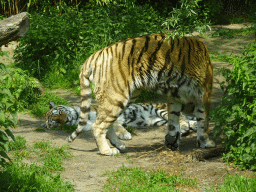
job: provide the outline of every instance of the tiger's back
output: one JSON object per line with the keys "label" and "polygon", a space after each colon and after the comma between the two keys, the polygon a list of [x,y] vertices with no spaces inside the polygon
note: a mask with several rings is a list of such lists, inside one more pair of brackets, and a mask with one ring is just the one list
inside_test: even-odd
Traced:
{"label": "tiger's back", "polygon": [[107,129],[127,106],[130,100],[136,96],[141,88],[147,88],[168,95],[168,110],[169,116],[168,125],[168,129],[166,137],[166,146],[174,149],[178,149],[180,134],[178,119],[184,105],[192,103],[195,105],[195,112],[199,122],[201,120],[201,131],[199,129],[198,140],[204,147],[211,146],[207,135],[208,123],[206,117],[209,113],[213,76],[213,69],[206,46],[200,39],[196,38],[183,37],[178,39],[173,39],[163,34],[157,34],[153,35],[137,37],[118,42],[100,50],[88,58],[81,70],[80,78],[82,102],[81,109],[81,120],[77,129],[69,138],[69,142],[73,140],[81,130],[81,126],[85,124],[88,118],[88,113],[90,109],[91,98],[90,81],[94,86],[94,92],[99,103],[98,116],[93,128],[95,138],[100,150],[104,154],[111,154],[118,153],[118,150],[109,148],[105,138]]}

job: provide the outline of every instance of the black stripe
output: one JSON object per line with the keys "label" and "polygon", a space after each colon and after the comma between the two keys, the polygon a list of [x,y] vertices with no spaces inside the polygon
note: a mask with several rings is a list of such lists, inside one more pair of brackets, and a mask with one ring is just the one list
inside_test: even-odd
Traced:
{"label": "black stripe", "polygon": [[164,41],[165,36],[166,38],[165,34],[161,33],[160,34],[161,37]]}
{"label": "black stripe", "polygon": [[122,59],[123,59],[125,52],[126,40],[124,40],[122,46],[123,44],[122,53]]}
{"label": "black stripe", "polygon": [[198,108],[197,112],[202,113],[204,113],[204,111],[203,111],[199,109]]}
{"label": "black stripe", "polygon": [[[113,64],[113,54],[112,45],[110,48],[110,53],[109,52],[108,50],[109,48],[105,51],[107,51],[107,58],[105,68],[102,70],[104,70],[105,78],[108,79],[108,74],[109,76],[108,69],[108,68],[112,66]],[[108,60],[109,56],[111,58],[110,61],[108,61],[109,59]],[[111,57],[109,54],[111,53]],[[103,79],[103,76],[102,77]]]}
{"label": "black stripe", "polygon": [[152,65],[154,65],[156,58],[156,56],[159,50],[160,50],[163,43],[163,41],[159,41],[158,44],[158,45],[155,50],[154,53],[152,53],[151,57],[149,59],[149,63],[150,67]]}
{"label": "black stripe", "polygon": [[160,117],[165,117],[163,116],[167,115],[166,111],[161,111],[159,114]]}
{"label": "black stripe", "polygon": [[[84,126],[88,123],[86,122],[81,121],[81,120],[80,118],[79,124],[80,126]],[[80,132],[76,132],[77,136]]]}
{"label": "black stripe", "polygon": [[149,36],[145,36],[146,39],[144,47],[145,51],[146,53],[147,51],[150,39],[150,37]]}
{"label": "black stripe", "polygon": [[136,39],[133,39],[132,42],[133,43],[132,46],[130,53],[130,55],[132,55],[134,51],[134,48],[136,44]]}
{"label": "black stripe", "polygon": [[198,121],[205,120],[202,118],[198,118],[197,116],[196,120]]}
{"label": "black stripe", "polygon": [[139,121],[141,122],[137,122],[136,125],[141,126],[139,125],[143,124],[143,121]]}
{"label": "black stripe", "polygon": [[117,106],[122,109],[126,108],[125,107],[124,105],[121,101],[117,100],[113,100],[109,95],[108,99],[110,103],[111,104],[115,106]]}
{"label": "black stripe", "polygon": [[[122,58],[118,57],[118,65],[119,71],[123,80],[125,84],[125,87],[127,87],[127,84],[125,76],[126,78],[126,76],[123,70],[122,66],[125,66],[123,65],[122,64],[121,59]],[[113,75],[112,77],[114,77]],[[113,66],[112,67],[113,69]]]}
{"label": "black stripe", "polygon": [[[165,63],[161,70],[159,71],[158,75],[158,79],[157,79],[159,82],[162,77],[163,72],[165,71],[167,67],[170,63],[171,59],[170,58],[170,51],[172,50],[168,49],[165,55]],[[171,75],[169,73],[171,73],[172,69],[169,71],[168,76]]]}
{"label": "black stripe", "polygon": [[81,107],[81,111],[82,113],[86,113],[90,111],[90,106],[89,108],[85,107]]}
{"label": "black stripe", "polygon": [[90,94],[86,94],[81,96],[81,99],[82,101],[87,100],[91,98],[91,92]]}
{"label": "black stripe", "polygon": [[[102,77],[100,79],[103,77],[103,69],[105,62],[105,55],[103,51],[102,57],[102,61],[100,65],[100,68],[99,75],[101,72],[101,76],[98,77]],[[100,82],[100,80],[98,81]]]}
{"label": "black stripe", "polygon": [[170,37],[169,38],[170,42],[171,40],[170,45],[170,50],[171,48],[170,52],[173,52],[174,46],[174,42],[175,40]]}
{"label": "black stripe", "polygon": [[191,45],[190,44],[191,42],[190,38],[185,39],[187,40],[188,46],[188,54],[187,55],[188,65],[191,65],[190,59],[191,49]]}
{"label": "black stripe", "polygon": [[180,46],[178,54],[178,61],[179,63],[181,58],[182,52],[181,54],[182,50]]}
{"label": "black stripe", "polygon": [[145,47],[142,48],[137,61],[137,65],[140,61],[142,56],[145,51],[144,52]]}
{"label": "black stripe", "polygon": [[171,111],[170,114],[173,114],[177,116],[180,116],[180,110],[179,112]]}
{"label": "black stripe", "polygon": [[175,130],[176,129],[174,125],[170,124],[168,126],[168,130]]}
{"label": "black stripe", "polygon": [[116,45],[115,55],[116,53],[115,57],[118,57],[118,43],[114,44]]}
{"label": "black stripe", "polygon": [[95,74],[97,70],[97,66],[99,65],[96,65],[96,64],[98,60],[100,54],[101,56],[101,54],[103,50],[101,50],[98,55],[96,59],[95,58],[94,66],[93,77],[95,77]]}

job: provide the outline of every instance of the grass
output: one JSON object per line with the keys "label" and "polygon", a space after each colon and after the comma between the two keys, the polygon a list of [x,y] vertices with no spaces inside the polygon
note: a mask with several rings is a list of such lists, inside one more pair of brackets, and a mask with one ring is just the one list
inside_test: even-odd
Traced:
{"label": "grass", "polygon": [[104,192],[119,191],[124,191],[130,192],[128,191],[139,192],[153,192],[162,191],[160,192],[178,191],[176,187],[181,188],[186,186],[195,187],[196,185],[196,180],[188,179],[184,178],[179,175],[172,175],[168,174],[161,170],[153,171],[144,171],[139,167],[132,168],[128,168],[123,166],[116,171],[108,171],[103,175],[108,176],[107,182],[104,187]]}
{"label": "grass", "polygon": [[[66,192],[74,190],[72,185],[68,182],[61,179],[60,174],[63,169],[62,164],[63,159],[72,157],[71,156],[68,150],[68,146],[55,147],[49,142],[42,141],[36,142],[31,146],[27,145],[25,138],[20,136],[16,136],[16,142],[9,142],[10,153],[9,154],[14,160],[11,162],[6,163],[4,167],[0,171],[0,191],[50,191],[48,192],[57,191]],[[32,163],[27,164],[23,162],[23,159]]]}
{"label": "grass", "polygon": [[215,29],[215,32],[211,34],[213,38],[214,37],[222,37],[224,39],[233,39],[239,37],[243,37],[250,36],[254,35],[255,31],[254,27],[249,27],[249,28],[233,29]]}
{"label": "grass", "polygon": [[57,127],[53,127],[50,129],[55,130],[62,130],[68,133],[71,133],[76,130],[77,126],[73,125],[61,124],[63,125],[61,125]]}
{"label": "grass", "polygon": [[253,178],[242,175],[232,176],[228,175],[225,179],[225,181],[223,185],[222,186],[218,185],[219,186],[214,186],[209,190],[206,191],[217,192],[217,191],[220,192],[244,192],[242,191],[251,192],[255,192],[256,190],[256,176],[253,177]]}

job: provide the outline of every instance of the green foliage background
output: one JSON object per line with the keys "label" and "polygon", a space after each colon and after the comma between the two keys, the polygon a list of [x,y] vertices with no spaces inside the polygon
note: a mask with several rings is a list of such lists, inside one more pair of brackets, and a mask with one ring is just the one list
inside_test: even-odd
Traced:
{"label": "green foliage background", "polygon": [[58,9],[50,8],[46,12],[32,13],[30,16],[30,29],[26,36],[20,40],[20,43],[15,52],[15,56],[16,66],[28,71],[33,76],[43,81],[45,86],[52,87],[55,85],[59,87],[64,86],[64,88],[79,86],[78,76],[80,71],[81,64],[92,54],[98,50],[113,43],[133,36],[137,36],[141,34],[159,32],[163,28],[159,24],[163,20],[150,6],[138,7],[132,7],[132,4],[112,4],[106,7],[97,6],[79,10],[75,8],[64,6]]}
{"label": "green foliage background", "polygon": [[241,58],[234,58],[232,62],[233,66],[233,70],[223,69],[222,73],[225,78],[228,84],[226,87],[223,82],[221,85],[222,90],[224,91],[224,95],[221,101],[221,104],[216,107],[212,112],[212,116],[215,122],[215,132],[217,136],[223,135],[224,141],[224,145],[229,151],[223,158],[229,162],[232,162],[244,169],[256,169],[256,121],[255,117],[256,113],[256,67],[256,41],[248,45],[243,52]]}

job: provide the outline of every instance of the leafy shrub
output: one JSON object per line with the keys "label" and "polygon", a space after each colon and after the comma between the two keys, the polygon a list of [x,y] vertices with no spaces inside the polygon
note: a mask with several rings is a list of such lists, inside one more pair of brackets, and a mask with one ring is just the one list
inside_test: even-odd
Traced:
{"label": "leafy shrub", "polygon": [[221,85],[222,90],[224,91],[224,95],[219,106],[216,107],[212,112],[212,116],[215,121],[215,131],[217,136],[223,134],[224,138],[224,145],[229,151],[224,157],[224,159],[238,165],[242,168],[256,169],[256,122],[255,118],[256,112],[256,67],[255,69],[256,61],[256,40],[253,43],[248,45],[243,52],[241,58],[235,58],[233,62],[233,70],[223,69],[222,73],[228,84],[226,88],[224,85],[224,81]]}
{"label": "leafy shrub", "polygon": [[36,82],[35,79],[30,77],[22,70],[18,68],[8,68],[3,72],[3,77],[2,75],[0,79],[0,83],[1,89],[9,89],[12,94],[14,98],[13,99],[14,104],[16,109],[21,110],[25,109],[23,108],[28,108],[31,104],[36,102],[38,97],[40,94],[40,86],[37,80]]}
{"label": "leafy shrub", "polygon": [[65,99],[54,93],[49,92],[45,92],[45,93],[41,95],[38,99],[36,103],[34,103],[29,107],[31,114],[32,114],[38,117],[43,117],[49,109],[49,101],[51,101],[55,103],[55,105],[63,105],[70,106],[70,104]]}
{"label": "leafy shrub", "polygon": [[19,67],[28,71],[32,75],[40,80],[44,80],[43,84],[49,87],[58,86],[70,87],[79,86],[79,80],[78,78],[81,66],[89,56],[98,50],[120,40],[130,37],[137,36],[144,34],[159,32],[163,28],[159,25],[162,21],[157,12],[147,5],[143,6],[134,6],[128,1],[116,4],[111,3],[104,7],[100,6],[88,7],[81,9],[64,6],[58,9],[49,7],[47,11],[39,13],[31,13],[30,18],[30,29],[24,38],[20,39],[20,43],[15,52],[15,61]]}
{"label": "leafy shrub", "polygon": [[172,33],[173,36],[182,36],[189,32],[191,32],[194,30],[201,32],[205,31],[208,26],[209,29],[209,18],[206,11],[202,13],[205,15],[201,18],[200,17],[201,10],[198,4],[201,0],[192,0],[194,1],[188,0],[179,0],[180,6],[180,8],[173,8],[173,11],[170,12],[170,15],[163,24],[164,25],[168,27],[168,29],[175,29]]}
{"label": "leafy shrub", "polygon": [[[5,79],[9,77],[6,74],[6,69],[4,64],[0,63],[0,166],[4,166],[6,159],[10,160],[10,159],[7,154],[8,150],[8,140],[9,142],[8,136],[10,136],[15,142],[15,138],[12,133],[8,128],[10,127],[14,127],[15,123],[16,123],[18,118],[17,115],[17,106],[15,98],[13,95],[12,90],[9,89],[5,84]],[[0,55],[2,54],[0,51]]]}

